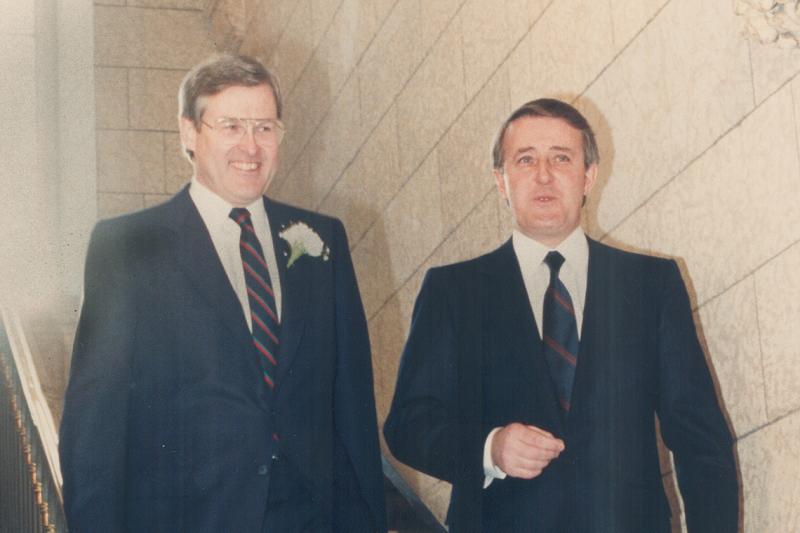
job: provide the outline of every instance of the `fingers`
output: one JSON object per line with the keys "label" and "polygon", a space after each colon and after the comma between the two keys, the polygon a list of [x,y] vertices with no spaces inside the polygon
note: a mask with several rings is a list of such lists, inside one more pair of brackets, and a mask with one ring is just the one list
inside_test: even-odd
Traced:
{"label": "fingers", "polygon": [[491,455],[495,464],[510,476],[529,479],[538,476],[565,448],[563,441],[538,427],[514,423],[506,426],[496,433],[492,442]]}

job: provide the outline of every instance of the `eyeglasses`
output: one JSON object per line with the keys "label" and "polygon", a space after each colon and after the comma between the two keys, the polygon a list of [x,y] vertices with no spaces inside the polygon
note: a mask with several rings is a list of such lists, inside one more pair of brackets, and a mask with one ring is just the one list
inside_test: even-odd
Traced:
{"label": "eyeglasses", "polygon": [[228,117],[223,117],[214,121],[214,125],[209,124],[201,119],[201,123],[210,129],[218,133],[224,142],[234,144],[240,142],[251,127],[254,139],[258,144],[267,146],[280,145],[285,132],[285,128],[282,122],[277,119],[259,119]]}

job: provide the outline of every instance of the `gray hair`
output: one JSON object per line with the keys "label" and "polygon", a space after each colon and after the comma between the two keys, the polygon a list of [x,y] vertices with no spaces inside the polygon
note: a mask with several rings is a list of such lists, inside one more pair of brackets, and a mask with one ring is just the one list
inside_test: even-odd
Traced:
{"label": "gray hair", "polygon": [[[217,94],[230,87],[237,86],[254,87],[252,86],[266,85],[270,87],[275,99],[278,120],[282,117],[283,104],[278,77],[266,67],[257,59],[246,55],[216,54],[191,69],[186,75],[182,81],[179,89],[178,98],[180,117],[190,120],[197,128],[204,112],[207,98]],[[192,159],[194,154],[190,150],[186,150],[188,156]]]}
{"label": "gray hair", "polygon": [[583,143],[584,163],[587,168],[591,165],[599,162],[599,152],[593,130],[584,116],[573,106],[557,99],[543,98],[525,103],[511,114],[501,127],[493,145],[492,152],[493,168],[498,171],[502,170],[504,163],[503,143],[506,131],[513,122],[523,117],[546,117],[562,119],[570,125],[580,131]]}

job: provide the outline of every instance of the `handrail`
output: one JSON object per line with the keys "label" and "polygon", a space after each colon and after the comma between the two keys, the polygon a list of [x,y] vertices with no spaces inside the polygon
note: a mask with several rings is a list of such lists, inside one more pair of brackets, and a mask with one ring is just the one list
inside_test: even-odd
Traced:
{"label": "handrail", "polygon": [[0,467],[3,471],[0,477],[0,508],[4,517],[4,526],[10,526],[13,530],[52,533],[67,531],[62,505],[60,465],[57,450],[57,434],[54,421],[42,391],[29,346],[22,327],[22,323],[17,313],[8,309],[1,309],[0,315],[0,410]]}

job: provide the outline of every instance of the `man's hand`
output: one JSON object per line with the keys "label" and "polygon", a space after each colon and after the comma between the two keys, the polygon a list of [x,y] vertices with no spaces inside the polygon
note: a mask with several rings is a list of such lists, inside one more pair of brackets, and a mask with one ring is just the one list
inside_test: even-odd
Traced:
{"label": "man's hand", "polygon": [[534,426],[517,423],[512,423],[502,428],[495,434],[491,444],[491,455],[493,463],[509,476],[527,479],[536,478],[565,448],[564,442],[546,431]]}

